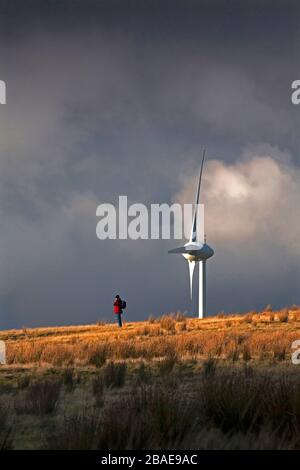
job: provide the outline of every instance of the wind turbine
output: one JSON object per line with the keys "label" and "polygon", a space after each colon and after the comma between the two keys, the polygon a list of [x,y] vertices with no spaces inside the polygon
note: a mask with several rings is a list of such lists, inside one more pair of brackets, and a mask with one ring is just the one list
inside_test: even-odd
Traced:
{"label": "wind turbine", "polygon": [[197,229],[197,216],[200,193],[201,184],[205,155],[205,148],[203,152],[196,198],[196,204],[194,210],[191,233],[189,241],[183,246],[168,251],[168,253],[182,254],[184,258],[188,261],[190,281],[190,289],[191,301],[192,299],[192,294],[193,276],[196,264],[199,264],[199,297],[198,318],[204,318],[206,313],[206,260],[214,255],[214,251],[206,242],[205,235],[203,240],[199,240],[199,235]]}

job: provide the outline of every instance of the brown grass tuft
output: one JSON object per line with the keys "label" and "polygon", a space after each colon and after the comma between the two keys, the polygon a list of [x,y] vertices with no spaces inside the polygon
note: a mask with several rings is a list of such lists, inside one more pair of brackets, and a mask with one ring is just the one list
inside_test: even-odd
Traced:
{"label": "brown grass tuft", "polygon": [[175,329],[176,321],[172,315],[163,315],[160,320],[160,324],[161,328],[168,331],[168,332],[175,333]]}
{"label": "brown grass tuft", "polygon": [[104,385],[108,388],[112,388],[116,387],[119,388],[124,386],[126,377],[126,373],[127,367],[125,362],[119,363],[110,362],[104,367],[103,372],[103,379]]}
{"label": "brown grass tuft", "polygon": [[17,414],[34,414],[39,415],[52,413],[56,408],[59,398],[61,386],[61,381],[55,378],[53,379],[38,379],[31,383],[24,392],[19,392],[14,401],[14,407]]}

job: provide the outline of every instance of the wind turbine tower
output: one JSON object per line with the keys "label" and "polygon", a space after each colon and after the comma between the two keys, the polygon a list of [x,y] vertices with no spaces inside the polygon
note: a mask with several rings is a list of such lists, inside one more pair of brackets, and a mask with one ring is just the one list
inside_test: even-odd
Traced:
{"label": "wind turbine tower", "polygon": [[184,258],[188,261],[190,280],[190,289],[191,301],[192,299],[193,276],[196,264],[199,264],[199,297],[198,318],[204,318],[206,314],[206,261],[214,255],[214,250],[208,245],[207,245],[205,236],[200,238],[199,233],[197,229],[199,224],[198,215],[200,191],[205,155],[205,149],[204,149],[201,163],[199,179],[197,191],[195,208],[194,209],[192,226],[190,238],[188,242],[184,246],[169,250],[169,253],[182,254]]}

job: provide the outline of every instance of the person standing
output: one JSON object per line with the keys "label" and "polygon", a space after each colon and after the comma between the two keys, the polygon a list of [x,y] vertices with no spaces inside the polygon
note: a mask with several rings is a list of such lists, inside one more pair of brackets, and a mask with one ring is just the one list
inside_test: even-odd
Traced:
{"label": "person standing", "polygon": [[116,295],[113,305],[114,307],[114,312],[117,316],[118,322],[119,327],[122,327],[122,314],[123,312],[122,308],[123,306],[123,302],[119,295]]}

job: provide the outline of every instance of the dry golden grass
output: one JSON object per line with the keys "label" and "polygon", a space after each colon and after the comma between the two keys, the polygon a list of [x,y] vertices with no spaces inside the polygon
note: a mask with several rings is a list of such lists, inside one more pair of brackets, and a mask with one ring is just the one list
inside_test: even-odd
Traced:
{"label": "dry golden grass", "polygon": [[0,449],[85,449],[118,450],[151,448],[162,449],[299,449],[300,409],[300,371],[290,361],[292,341],[300,338],[300,308],[296,306],[274,312],[269,305],[261,312],[252,311],[244,315],[219,315],[202,320],[187,318],[179,313],[158,318],[150,317],[148,321],[125,324],[121,330],[114,324],[99,323],[92,325],[0,331],[0,339],[6,341],[8,365],[0,367]]}
{"label": "dry golden grass", "polygon": [[170,351],[175,351],[179,360],[195,358],[218,357],[234,361],[239,359],[244,361],[269,359],[284,360],[290,357],[292,342],[300,337],[300,307],[294,306],[289,309],[274,312],[268,307],[264,312],[253,312],[243,315],[219,315],[201,320],[186,317],[179,313],[175,315],[165,315],[156,319],[152,317],[145,322],[126,323],[121,330],[114,324],[105,324],[99,323],[95,325],[40,328],[4,331],[0,332],[0,340],[5,340],[7,347],[7,364],[49,364],[57,366],[88,365],[102,367],[107,360],[160,360],[170,355]]}

